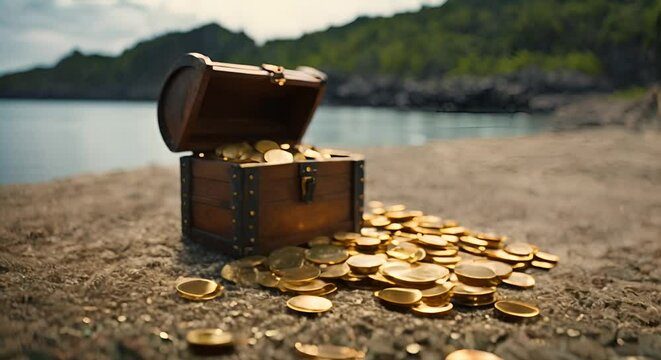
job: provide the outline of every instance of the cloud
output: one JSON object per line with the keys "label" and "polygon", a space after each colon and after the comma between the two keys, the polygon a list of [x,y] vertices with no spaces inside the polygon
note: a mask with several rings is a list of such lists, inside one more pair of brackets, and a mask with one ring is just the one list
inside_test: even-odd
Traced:
{"label": "cloud", "polygon": [[137,41],[155,36],[168,31],[185,30],[209,22],[216,22],[232,31],[243,31],[260,43],[270,39],[298,37],[304,33],[321,30],[334,25],[342,25],[362,15],[375,16],[387,16],[398,12],[418,10],[422,5],[437,5],[445,0],[396,0],[384,1],[338,0],[329,1],[297,0],[266,1],[261,0],[31,0],[0,0],[0,36],[3,40],[0,44],[0,73],[41,65],[51,64],[74,49],[89,53],[117,54]]}

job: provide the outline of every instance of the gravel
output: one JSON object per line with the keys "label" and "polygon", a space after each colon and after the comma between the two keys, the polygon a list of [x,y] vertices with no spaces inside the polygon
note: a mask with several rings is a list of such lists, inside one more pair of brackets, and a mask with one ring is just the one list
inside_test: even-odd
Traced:
{"label": "gravel", "polygon": [[[502,233],[562,256],[558,267],[550,271],[530,271],[538,283],[532,290],[498,290],[502,297],[532,302],[542,309],[536,322],[508,323],[494,318],[494,309],[458,309],[449,317],[438,319],[419,318],[408,313],[389,311],[377,303],[369,291],[343,288],[333,296],[334,310],[319,316],[303,316],[286,310],[286,296],[264,289],[241,288],[225,283],[226,293],[214,301],[193,304],[176,296],[173,283],[179,276],[199,276],[217,279],[226,257],[180,239],[178,169],[169,167],[153,167],[95,175],[85,175],[42,184],[2,186],[0,194],[0,358],[194,358],[183,339],[188,328],[216,327],[235,332],[242,342],[225,357],[229,359],[289,359],[295,357],[294,342],[330,343],[366,349],[368,359],[438,359],[457,348],[476,348],[493,352],[506,359],[576,359],[661,358],[661,134],[657,132],[627,132],[616,128],[564,133],[552,133],[522,138],[453,140],[423,146],[362,149],[367,157],[367,198],[407,204],[412,208],[458,220],[471,229]],[[406,345],[418,343],[422,350],[415,356],[406,354]]]}

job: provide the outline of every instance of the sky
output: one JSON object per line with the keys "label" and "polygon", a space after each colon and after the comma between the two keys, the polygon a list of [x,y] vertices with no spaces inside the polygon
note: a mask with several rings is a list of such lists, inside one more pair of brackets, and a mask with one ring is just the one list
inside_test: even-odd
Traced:
{"label": "sky", "polygon": [[430,6],[441,4],[443,0],[212,0],[0,0],[0,55],[0,74],[29,68],[39,65],[52,65],[65,55],[76,49],[86,53],[97,53],[115,55],[139,41],[170,31],[188,30],[210,22],[215,22],[233,31],[243,31],[259,43],[276,38],[294,38],[306,33],[348,23],[358,16],[388,16],[396,13],[417,10],[423,5]]}

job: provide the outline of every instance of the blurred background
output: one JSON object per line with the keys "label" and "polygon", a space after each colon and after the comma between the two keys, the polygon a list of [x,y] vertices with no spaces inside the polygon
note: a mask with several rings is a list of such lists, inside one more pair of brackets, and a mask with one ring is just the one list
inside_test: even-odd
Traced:
{"label": "blurred background", "polygon": [[436,139],[513,136],[606,125],[639,129],[659,126],[659,91],[655,86],[661,73],[661,0],[418,0],[313,2],[300,0],[269,1],[163,0],[45,0],[23,1],[0,0],[0,143],[0,183],[38,182],[77,174],[139,167],[148,164],[175,164],[180,154],[171,154],[161,140],[156,121],[156,100],[164,78],[174,61],[187,52],[200,52],[217,61],[253,64],[269,63],[287,66],[310,65],[329,74],[329,83],[324,101],[303,140],[316,145],[350,148],[381,146],[419,145]]}

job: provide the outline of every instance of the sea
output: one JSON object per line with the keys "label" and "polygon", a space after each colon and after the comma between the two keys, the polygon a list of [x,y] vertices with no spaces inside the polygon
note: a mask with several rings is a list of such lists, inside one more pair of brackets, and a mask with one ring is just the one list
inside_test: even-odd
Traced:
{"label": "sea", "polygon": [[[150,164],[175,165],[182,153],[171,153],[165,145],[157,127],[156,102],[37,100],[18,100],[0,99],[0,184],[28,183],[41,182],[88,173],[95,173],[136,168]],[[523,114],[454,113],[362,107],[320,106],[317,110],[302,142],[324,147],[351,149],[369,147],[418,146],[429,142],[465,138],[488,138],[520,136],[552,130],[548,116]]]}

